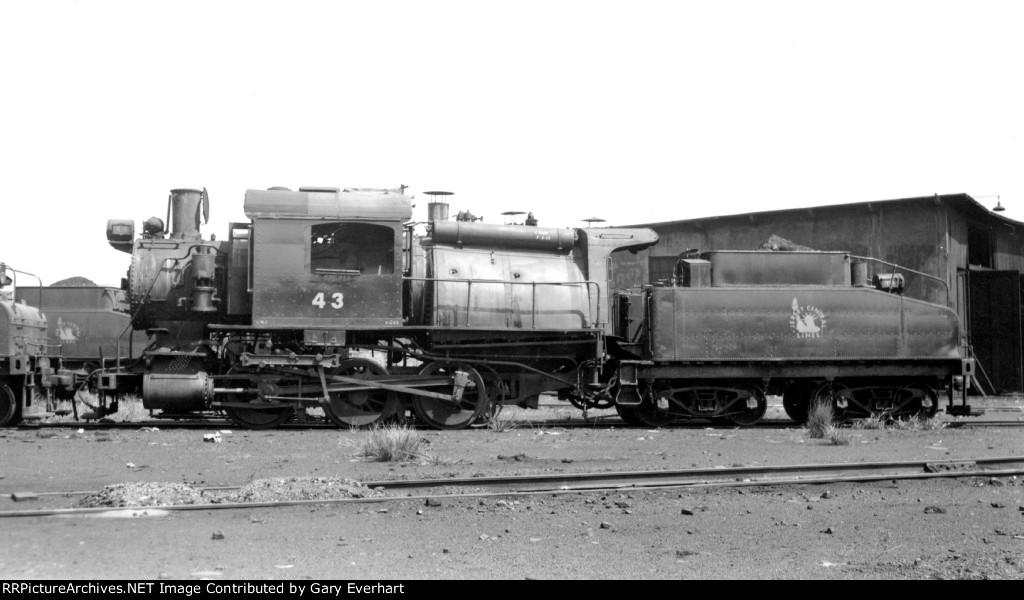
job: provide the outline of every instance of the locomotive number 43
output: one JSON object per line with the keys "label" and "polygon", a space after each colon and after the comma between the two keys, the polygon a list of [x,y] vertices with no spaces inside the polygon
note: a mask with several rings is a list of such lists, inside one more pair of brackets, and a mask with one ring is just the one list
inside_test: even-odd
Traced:
{"label": "locomotive number 43", "polygon": [[327,295],[323,292],[319,292],[314,297],[311,304],[321,309],[326,308],[329,304],[330,308],[339,309],[343,307],[343,294],[339,292],[330,294],[330,301],[328,305]]}

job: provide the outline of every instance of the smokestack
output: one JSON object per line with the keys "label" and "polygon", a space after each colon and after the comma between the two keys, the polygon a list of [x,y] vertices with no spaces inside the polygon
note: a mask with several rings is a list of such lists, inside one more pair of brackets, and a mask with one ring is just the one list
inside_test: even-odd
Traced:
{"label": "smokestack", "polygon": [[428,203],[428,221],[447,221],[449,218],[449,205],[446,197],[454,194],[452,192],[442,191],[428,191],[424,194],[432,198]]}
{"label": "smokestack", "polygon": [[170,222],[171,226],[170,239],[201,239],[200,226],[200,217],[202,216],[204,222],[208,222],[209,208],[208,195],[205,188],[203,190],[187,189],[173,189],[169,198],[169,210],[171,218]]}

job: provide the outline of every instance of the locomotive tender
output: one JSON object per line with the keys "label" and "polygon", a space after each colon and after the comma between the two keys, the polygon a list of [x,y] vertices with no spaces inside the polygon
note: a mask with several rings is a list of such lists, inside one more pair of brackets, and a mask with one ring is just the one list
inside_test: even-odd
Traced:
{"label": "locomotive tender", "polygon": [[938,407],[938,389],[949,388],[951,405],[953,378],[972,374],[973,359],[968,358],[956,314],[952,309],[902,296],[903,275],[897,271],[877,273],[870,284],[866,276],[869,260],[839,252],[716,251],[678,260],[672,286],[646,286],[639,292],[617,294],[619,348],[633,356],[619,360],[619,383],[630,395],[620,393],[615,405],[626,421],[654,426],[679,418],[725,418],[737,425],[753,424],[766,413],[766,394],[782,395],[785,412],[798,423],[806,420],[809,407],[816,402],[830,402],[839,417],[934,415]]}
{"label": "locomotive tender", "polygon": [[[145,329],[152,341],[132,368],[104,371],[98,382],[102,403],[131,377],[142,378],[143,406],[169,416],[221,410],[242,427],[273,427],[319,406],[330,421],[345,427],[368,425],[412,409],[420,421],[440,430],[467,427],[502,405],[536,406],[538,394],[552,392],[582,408],[615,406],[627,421],[655,426],[679,418],[711,418],[752,425],[764,414],[767,393],[784,393],[788,413],[799,421],[811,401],[829,401],[849,415],[934,413],[938,402],[936,391],[965,369],[958,322],[952,310],[897,295],[896,277],[884,278],[873,288],[852,279],[850,259],[843,253],[811,253],[801,262],[783,253],[712,253],[699,259],[682,258],[670,285],[646,285],[624,293],[609,290],[611,253],[655,245],[658,236],[650,229],[563,229],[447,220],[446,208],[434,216],[423,239],[413,236],[411,200],[401,189],[274,188],[246,191],[245,210],[249,223],[231,223],[226,240],[203,239],[199,220],[210,211],[206,190],[173,189],[168,200],[169,230],[159,218],[148,219],[136,239],[133,221],[109,220],[106,235],[112,246],[132,255],[126,287],[135,329]],[[381,353],[384,363],[365,357],[367,350]]]}

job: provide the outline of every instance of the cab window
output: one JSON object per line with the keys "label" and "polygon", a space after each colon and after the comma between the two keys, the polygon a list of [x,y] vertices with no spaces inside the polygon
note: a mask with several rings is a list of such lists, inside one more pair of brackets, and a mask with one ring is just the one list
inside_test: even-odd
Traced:
{"label": "cab window", "polygon": [[310,267],[315,274],[374,275],[389,275],[394,273],[394,232],[391,228],[379,225],[360,223],[326,223],[312,226],[310,235],[311,247]]}

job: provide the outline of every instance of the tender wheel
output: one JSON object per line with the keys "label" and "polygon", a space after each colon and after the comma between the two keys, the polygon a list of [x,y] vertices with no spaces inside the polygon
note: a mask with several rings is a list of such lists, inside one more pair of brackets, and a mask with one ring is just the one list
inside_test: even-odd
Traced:
{"label": "tender wheel", "polygon": [[[856,409],[859,405],[856,402],[852,390],[844,384],[837,381],[823,383],[816,388],[812,394],[808,410],[812,411],[817,404],[827,404],[833,409],[833,422],[838,423],[844,423],[852,417],[858,416]],[[840,408],[839,401],[845,401],[846,408]]]}
{"label": "tender wheel", "polygon": [[[908,387],[915,395],[921,397],[917,404],[917,410],[914,416],[921,418],[928,419],[932,418],[937,414],[939,402],[938,395],[935,389],[925,384],[913,384]],[[930,400],[931,406],[927,407],[922,406],[924,398]]]}
{"label": "tender wheel", "polygon": [[798,381],[791,384],[785,389],[783,397],[783,407],[787,415],[796,423],[802,425],[807,422],[811,396],[816,386],[811,382]]}
{"label": "tender wheel", "polygon": [[276,427],[289,419],[294,413],[293,409],[289,408],[279,409],[263,409],[232,407],[225,407],[224,410],[228,418],[239,427],[251,429],[270,429]]}
{"label": "tender wheel", "polygon": [[[328,419],[340,427],[364,427],[389,417],[397,412],[400,404],[397,392],[379,389],[374,389],[342,393],[331,393],[329,402],[323,408]],[[326,376],[340,375],[357,379],[372,379],[376,377],[389,375],[387,369],[375,361],[362,358],[343,360],[338,367],[329,371]]]}
{"label": "tender wheel", "polygon": [[6,384],[0,384],[0,426],[13,426],[19,423],[21,419],[21,411],[20,394],[16,394],[14,390]]}
{"label": "tender wheel", "polygon": [[[653,427],[661,427],[666,426],[673,422],[674,418],[669,412],[658,409],[656,403],[660,395],[665,392],[667,388],[666,384],[660,383],[656,383],[652,393],[645,396],[639,405],[632,407],[636,417],[642,426]],[[671,408],[671,398],[669,401]]]}
{"label": "tender wheel", "polygon": [[620,417],[627,425],[636,426],[644,426],[644,423],[639,418],[636,413],[638,408],[634,406],[626,406],[616,405],[615,407],[617,412]]}
{"label": "tender wheel", "polygon": [[728,421],[738,426],[745,427],[752,426],[758,422],[765,415],[767,408],[767,400],[763,391],[759,388],[751,386],[743,389],[750,392],[751,396],[756,402],[756,408],[749,408],[746,399],[739,400],[734,406],[738,405],[742,408],[741,412],[730,414],[726,417]]}
{"label": "tender wheel", "polygon": [[[466,375],[468,380],[463,390],[461,400],[457,403],[443,399],[417,395],[412,396],[413,409],[417,417],[432,429],[461,429],[467,427],[486,412],[489,403],[485,384],[480,374],[468,364],[460,363],[435,362],[428,365],[420,371],[420,376],[441,377],[458,377],[460,372]],[[455,391],[454,384],[450,383],[443,387],[423,388],[428,391],[451,394]]]}

